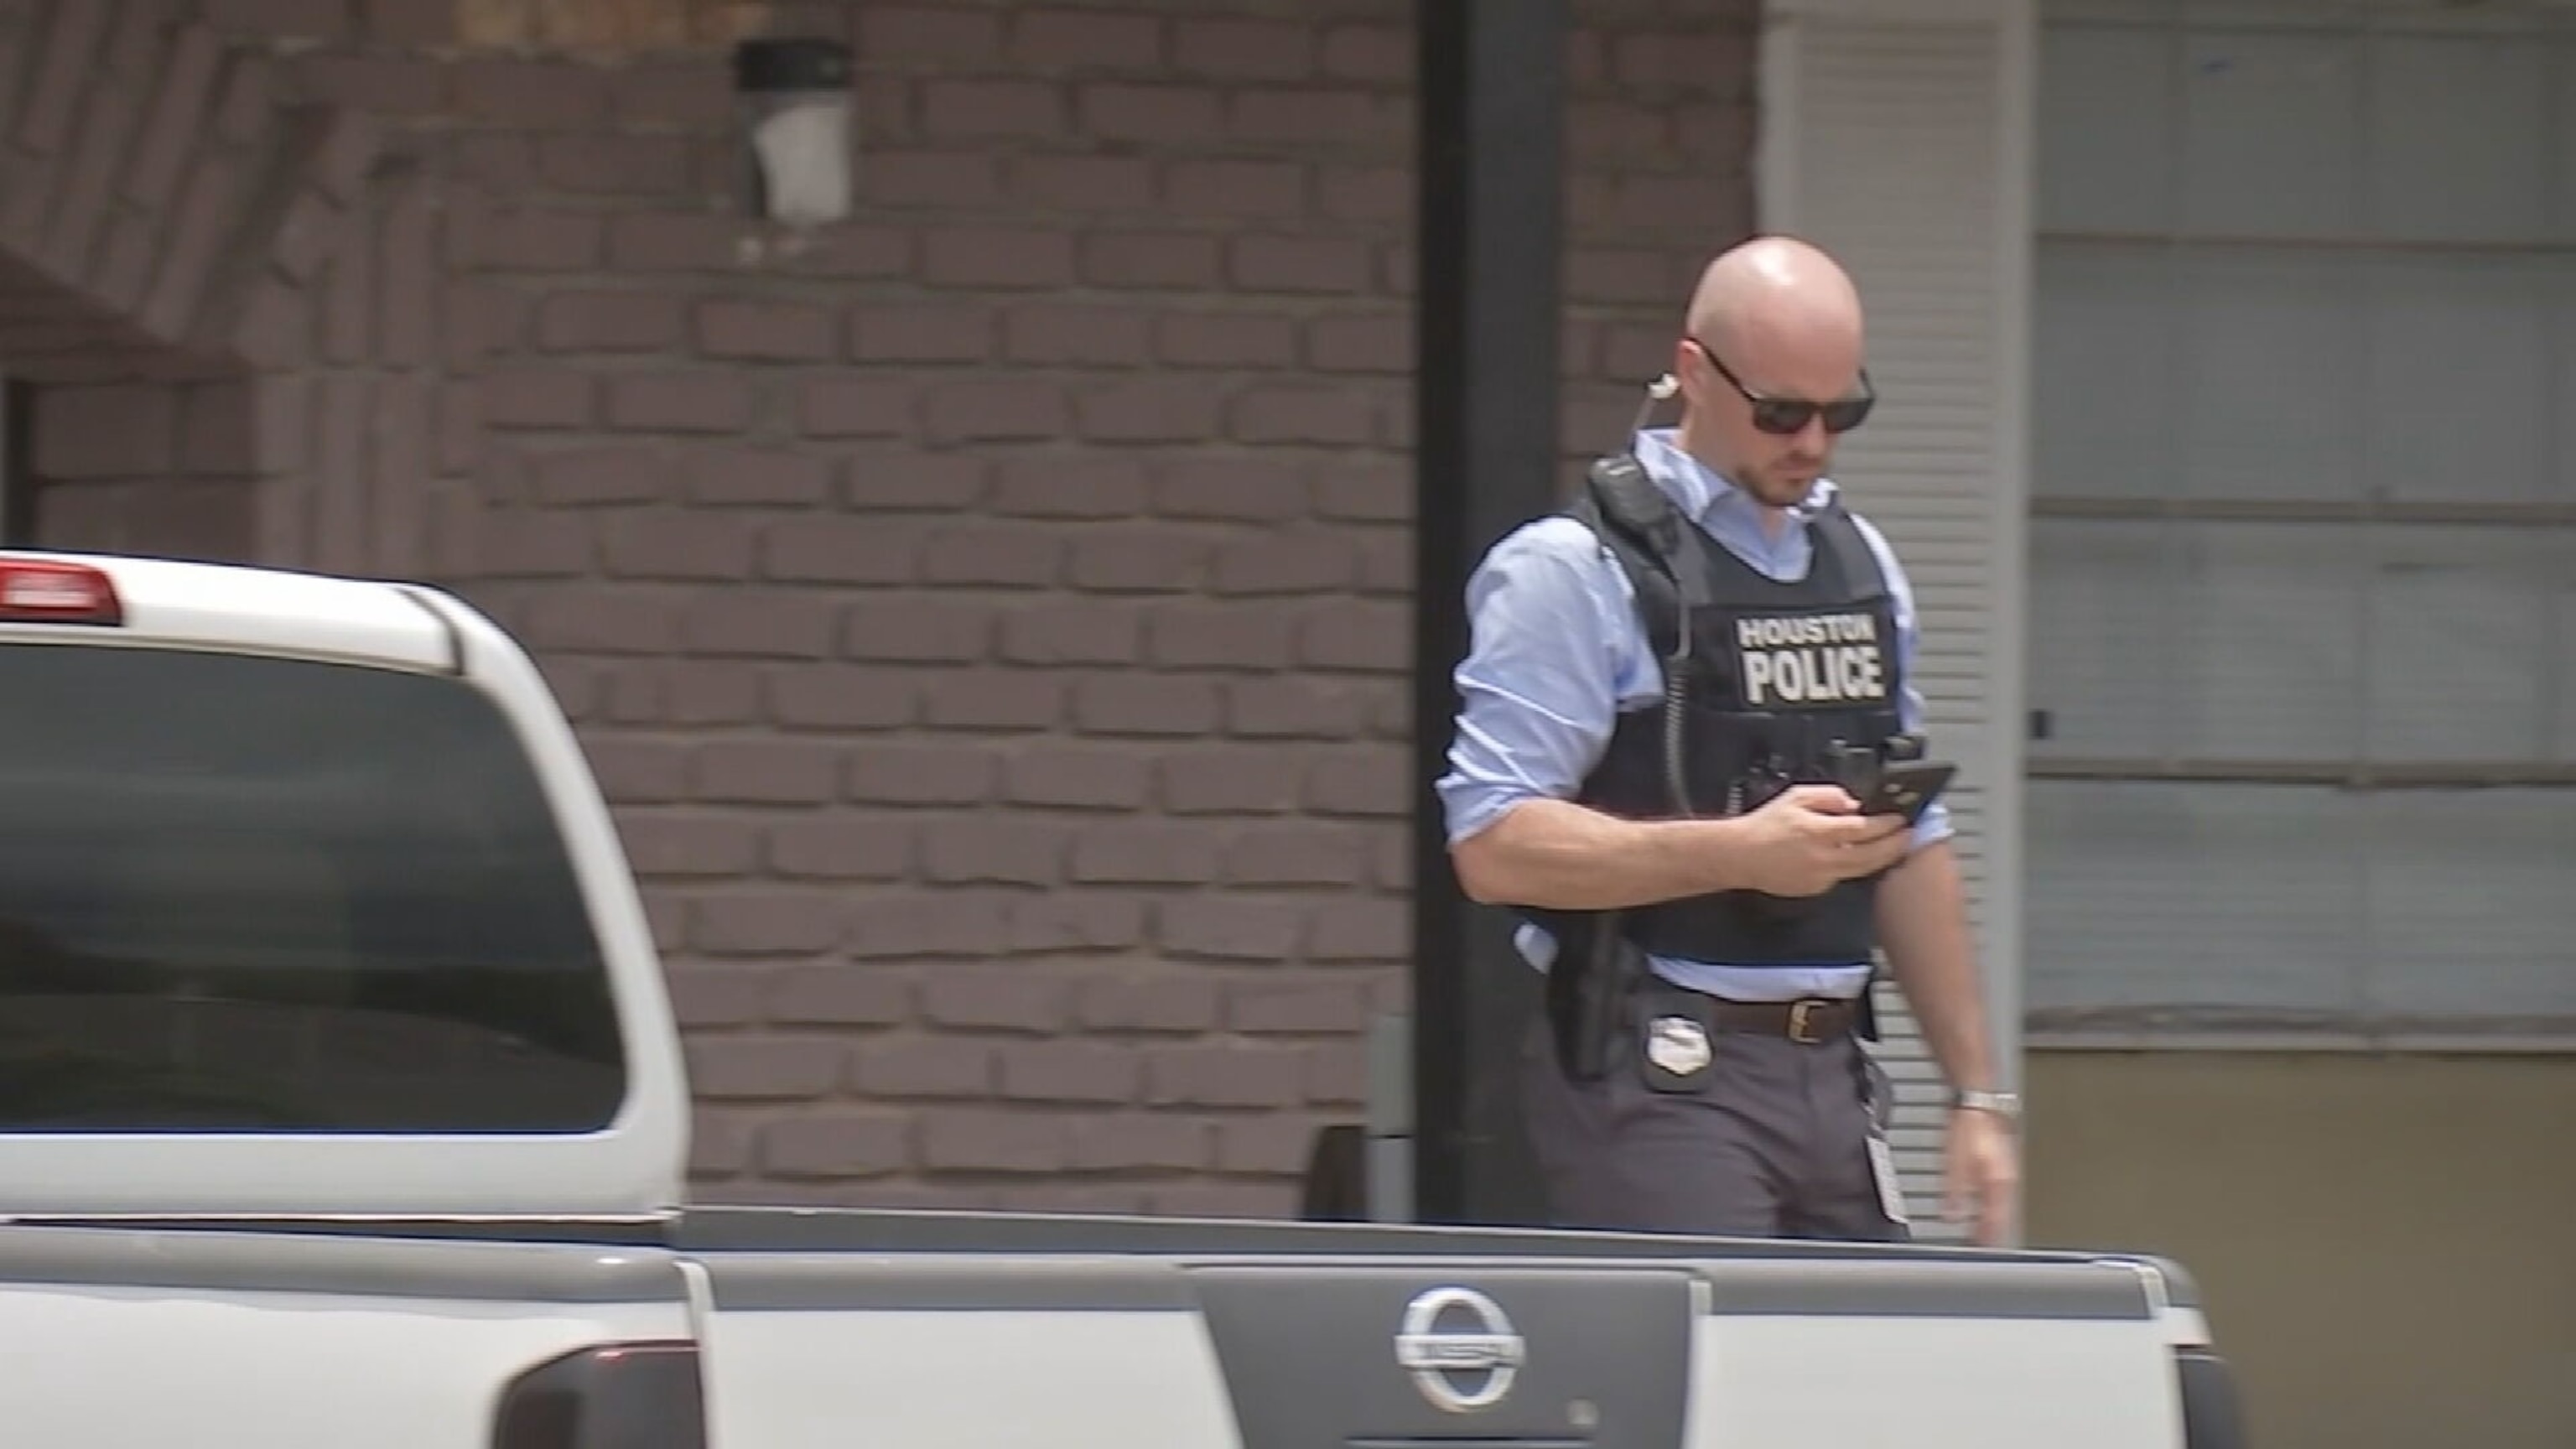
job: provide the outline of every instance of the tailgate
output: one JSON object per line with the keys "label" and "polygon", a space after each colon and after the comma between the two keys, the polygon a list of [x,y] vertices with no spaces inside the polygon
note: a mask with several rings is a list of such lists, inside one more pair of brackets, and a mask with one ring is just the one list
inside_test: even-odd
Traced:
{"label": "tailgate", "polygon": [[2167,1449],[2180,1443],[2172,1353],[2139,1276],[2116,1265],[1836,1262],[1476,1260],[780,1253],[704,1257],[712,1309],[701,1329],[714,1449],[841,1449],[855,1438],[952,1449],[1389,1449],[1474,1439],[1481,1449],[1660,1449],[1837,1443],[1977,1444],[1978,1449]]}
{"label": "tailgate", "polygon": [[2163,1291],[2144,1269],[2118,1263],[1883,1259],[1734,1261],[1704,1265],[1711,1301],[1695,1339],[1693,1445],[1972,1445],[1979,1449],[2177,1449],[2185,1445],[2172,1331],[2162,1314]]}

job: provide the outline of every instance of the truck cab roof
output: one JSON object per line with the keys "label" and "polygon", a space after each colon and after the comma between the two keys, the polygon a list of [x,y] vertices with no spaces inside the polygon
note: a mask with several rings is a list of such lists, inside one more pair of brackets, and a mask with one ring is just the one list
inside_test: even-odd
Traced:
{"label": "truck cab roof", "polygon": [[[104,622],[112,607],[114,622],[90,643],[135,643],[343,659],[392,667],[452,671],[459,661],[454,627],[421,586],[226,563],[0,549],[0,629],[17,632]],[[48,605],[10,607],[11,594],[53,601]]]}
{"label": "truck cab roof", "polygon": [[488,616],[435,587],[220,564],[57,553],[0,552],[0,687],[19,703],[0,717],[0,1214],[110,1216],[648,1217],[679,1205],[686,1166],[688,1094],[677,1035],[647,921],[614,825],[578,744],[531,660]]}

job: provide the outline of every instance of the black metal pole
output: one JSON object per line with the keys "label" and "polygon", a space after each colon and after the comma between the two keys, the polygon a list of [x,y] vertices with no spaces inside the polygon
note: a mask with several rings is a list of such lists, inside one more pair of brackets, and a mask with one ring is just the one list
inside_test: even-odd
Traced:
{"label": "black metal pole", "polygon": [[1567,0],[1417,0],[1419,140],[1415,707],[1417,802],[1415,818],[1413,1035],[1415,1215],[1425,1222],[1525,1222],[1529,1209],[1511,1088],[1522,1023],[1538,983],[1509,953],[1508,922],[1463,900],[1446,855],[1445,825],[1431,784],[1444,770],[1457,700],[1450,676],[1468,641],[1462,586],[1485,549],[1511,527],[1548,509],[1557,491],[1563,87]]}

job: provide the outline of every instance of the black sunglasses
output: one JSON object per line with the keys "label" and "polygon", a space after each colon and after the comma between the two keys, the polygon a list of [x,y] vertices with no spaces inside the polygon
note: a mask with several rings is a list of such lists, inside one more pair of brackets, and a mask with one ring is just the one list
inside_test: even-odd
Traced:
{"label": "black sunglasses", "polygon": [[1799,434],[1810,421],[1821,415],[1826,432],[1838,434],[1858,428],[1871,413],[1876,397],[1865,367],[1860,374],[1862,396],[1825,402],[1765,397],[1752,391],[1718,358],[1712,349],[1694,337],[1686,339],[1708,361],[1712,368],[1750,404],[1753,426],[1765,433],[1784,436]]}

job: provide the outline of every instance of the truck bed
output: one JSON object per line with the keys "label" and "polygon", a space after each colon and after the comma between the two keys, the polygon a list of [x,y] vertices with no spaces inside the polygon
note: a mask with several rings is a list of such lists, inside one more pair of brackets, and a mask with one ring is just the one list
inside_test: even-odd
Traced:
{"label": "truck bed", "polygon": [[[141,1290],[251,1305],[436,1304],[430,1315],[663,1316],[692,1325],[711,1444],[820,1449],[857,1433],[915,1444],[1143,1449],[1386,1449],[1460,1440],[1537,1449],[1876,1441],[2035,1449],[2074,1429],[2095,1449],[2185,1445],[2192,1402],[2225,1386],[2193,1383],[2203,1328],[2190,1281],[2168,1263],[2092,1254],[1395,1225],[710,1206],[655,1221],[22,1220],[0,1227],[0,1300],[53,1284],[87,1293]],[[1848,1382],[1853,1392],[1785,1391]]]}
{"label": "truck bed", "polygon": [[1185,1255],[1259,1253],[1554,1255],[1572,1252],[1583,1258],[1925,1260],[1946,1263],[2144,1265],[2163,1275],[2171,1305],[2197,1307],[2196,1289],[2181,1264],[2153,1255],[1943,1245],[1653,1234],[1497,1226],[959,1210],[841,1208],[715,1203],[644,1218],[590,1217],[417,1218],[368,1216],[126,1215],[111,1218],[22,1215],[0,1223],[207,1232],[244,1232],[385,1238],[645,1246],[685,1253],[1176,1253]]}

